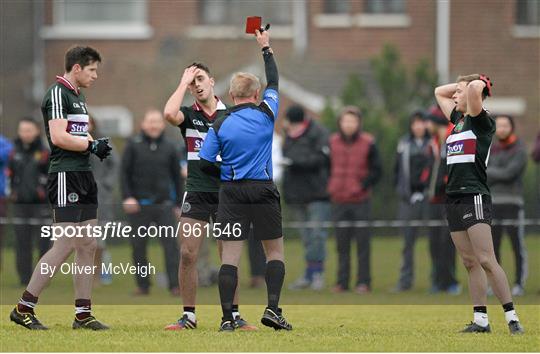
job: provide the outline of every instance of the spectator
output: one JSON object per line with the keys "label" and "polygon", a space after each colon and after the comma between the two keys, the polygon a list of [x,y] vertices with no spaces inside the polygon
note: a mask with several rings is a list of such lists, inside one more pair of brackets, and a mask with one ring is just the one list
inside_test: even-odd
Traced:
{"label": "spectator", "polygon": [[536,139],[536,141],[531,155],[533,160],[537,163],[540,163],[540,133],[539,133]]}
{"label": "spectator", "polygon": [[[108,222],[112,222],[115,220],[113,191],[115,184],[118,180],[119,168],[120,161],[116,149],[112,143],[108,143],[113,147],[109,157],[101,162],[96,156],[90,156],[90,162],[96,183],[98,187],[98,223],[104,225]],[[106,248],[106,244],[104,240],[98,238],[98,243],[95,255],[95,265],[99,267],[95,269],[102,269],[101,264],[110,262],[110,254]],[[93,117],[89,115],[89,121],[88,132],[93,136],[103,136]],[[112,283],[112,274],[106,273],[96,272],[95,275],[103,285]]]}
{"label": "spectator", "polygon": [[[181,187],[180,178],[179,153],[176,145],[164,137],[165,122],[160,111],[150,108],[145,114],[141,126],[141,132],[128,142],[122,158],[121,173],[123,204],[124,209],[134,230],[149,226],[153,221],[160,227],[175,226],[173,209],[181,204]],[[160,237],[164,252],[169,289],[172,295],[179,295],[178,273],[179,253],[175,237]],[[133,263],[148,264],[146,248],[147,242],[147,237],[132,237]],[[137,274],[136,278],[137,286],[136,295],[149,295],[150,279]],[[175,186],[177,201],[172,201],[170,197],[170,185]]]}
{"label": "spectator", "polygon": [[[286,115],[289,122],[283,148],[283,162],[285,166],[283,180],[283,195],[293,214],[295,222],[322,222],[328,219],[329,210],[328,195],[326,189],[329,171],[329,160],[328,131],[317,122],[305,116],[304,108],[298,106],[293,106],[288,109]],[[290,289],[300,289],[310,287],[314,290],[322,290],[324,286],[324,262],[326,255],[326,248],[327,230],[319,225],[315,227],[304,227],[300,229],[304,247],[304,256],[306,265],[304,274],[290,285]]]}
{"label": "spectator", "polygon": [[[348,106],[343,109],[338,119],[338,126],[339,132],[332,135],[330,139],[330,149],[331,165],[328,190],[333,206],[333,217],[336,222],[343,221],[366,221],[370,219],[371,207],[371,189],[379,181],[382,170],[380,158],[374,137],[361,129],[361,121],[362,117],[359,108],[352,106]],[[336,232],[337,248],[339,261],[337,285],[332,289],[335,293],[349,290],[351,241],[355,239],[357,243],[358,269],[358,274],[355,291],[359,294],[364,294],[371,291],[370,261],[370,231],[368,227],[358,228],[350,227],[337,227]]]}
{"label": "spectator", "polygon": [[[4,218],[6,215],[6,168],[8,161],[10,153],[13,147],[12,143],[4,136],[0,135],[0,218]],[[3,229],[3,223],[0,223],[0,271],[2,268],[2,251]]]}
{"label": "spectator", "polygon": [[[446,223],[444,205],[446,197],[445,191],[447,178],[446,157],[446,139],[451,132],[453,127],[438,106],[436,105],[429,109],[427,124],[432,139],[433,161],[428,193],[429,199],[429,219],[433,221],[440,221]],[[459,295],[462,289],[456,279],[455,270],[455,259],[456,252],[455,247],[452,241],[448,227],[446,226],[434,226],[429,228],[429,246],[432,265],[432,283],[430,292],[435,293],[443,291],[453,295]]]}
{"label": "spectator", "polygon": [[[427,195],[431,166],[433,162],[431,142],[426,130],[424,112],[418,111],[412,114],[410,119],[409,132],[401,138],[398,144],[394,172],[394,183],[397,193],[400,198],[399,204],[398,219],[407,221],[424,219],[427,205]],[[404,244],[402,252],[402,262],[399,279],[394,291],[399,292],[411,289],[414,282],[414,248],[419,228],[415,226],[407,226],[403,228],[404,238]]]}
{"label": "spectator", "polygon": [[493,219],[499,221],[513,219],[512,225],[494,225],[492,229],[494,250],[498,261],[501,262],[500,255],[500,244],[505,228],[510,238],[515,259],[515,281],[512,290],[512,296],[520,296],[524,294],[524,285],[527,274],[527,257],[524,239],[524,229],[519,224],[524,212],[523,207],[524,202],[523,195],[523,178],[527,162],[527,154],[524,143],[516,136],[514,118],[508,115],[499,115],[495,117],[496,123],[496,138],[493,143],[489,163],[487,169],[488,185],[492,193],[493,207]]}
{"label": "spectator", "polygon": [[50,238],[40,237],[40,225],[36,223],[31,224],[29,218],[43,219],[48,216],[48,207],[46,203],[46,189],[48,173],[49,151],[41,142],[41,130],[37,122],[31,118],[22,118],[18,124],[17,137],[14,143],[14,148],[10,155],[8,166],[8,173],[10,177],[10,199],[13,203],[12,213],[13,217],[22,219],[22,223],[15,223],[14,227],[15,237],[15,247],[16,267],[21,286],[25,286],[30,280],[33,270],[33,243],[37,241],[40,259],[46,253],[50,246]]}

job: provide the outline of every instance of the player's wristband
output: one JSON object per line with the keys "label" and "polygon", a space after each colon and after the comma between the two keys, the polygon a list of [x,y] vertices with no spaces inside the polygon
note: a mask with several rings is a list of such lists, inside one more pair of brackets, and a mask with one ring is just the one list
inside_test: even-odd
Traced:
{"label": "player's wristband", "polygon": [[272,53],[271,48],[270,46],[266,46],[261,49],[261,50],[263,53],[263,55],[270,54]]}

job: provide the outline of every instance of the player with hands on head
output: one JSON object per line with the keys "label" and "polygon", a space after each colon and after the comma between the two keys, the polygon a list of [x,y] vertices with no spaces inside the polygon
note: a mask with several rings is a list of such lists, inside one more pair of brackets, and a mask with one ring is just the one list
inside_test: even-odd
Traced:
{"label": "player with hands on head", "polygon": [[445,85],[435,88],[435,96],[440,107],[446,116],[455,126],[446,141],[447,151],[448,182],[446,188],[447,200],[446,205],[447,217],[452,239],[468,273],[469,281],[469,290],[473,303],[473,321],[462,331],[468,333],[491,332],[486,311],[488,279],[496,296],[502,305],[511,334],[520,334],[524,332],[515,310],[506,274],[497,261],[494,250],[491,230],[492,206],[486,173],[492,139],[495,132],[495,121],[483,107],[484,99],[492,95],[492,82],[487,76],[475,74],[458,77],[455,83]]}

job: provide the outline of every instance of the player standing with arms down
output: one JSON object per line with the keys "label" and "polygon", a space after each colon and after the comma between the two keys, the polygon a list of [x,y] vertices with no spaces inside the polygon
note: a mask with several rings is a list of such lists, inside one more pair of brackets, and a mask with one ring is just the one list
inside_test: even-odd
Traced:
{"label": "player standing with arms down", "polygon": [[[98,65],[101,61],[100,55],[94,48],[76,46],[68,50],[65,56],[65,75],[56,77],[56,82],[47,90],[41,106],[48,140],[51,150],[48,181],[47,185],[49,201],[53,207],[53,227],[59,227],[66,231],[67,227],[92,225],[97,225],[97,188],[89,162],[90,153],[94,153],[102,160],[109,155],[111,148],[106,137],[95,140],[88,134],[88,115],[85,96],[79,89],[90,87],[97,78]],[[35,316],[34,309],[38,301],[38,297],[48,284],[54,273],[69,256],[75,251],[74,263],[79,267],[93,267],[97,240],[83,230],[81,237],[60,237],[55,240],[53,246],[38,262],[28,285],[15,309],[10,313],[10,320],[31,330],[42,330],[46,329]],[[73,274],[75,291],[75,319],[71,328],[80,329],[104,330],[109,328],[95,319],[91,314],[91,293],[94,274],[77,274]],[[45,266],[52,272],[43,273]]]}
{"label": "player standing with arms down", "polygon": [[[262,324],[277,329],[291,330],[292,326],[285,320],[279,307],[279,300],[285,273],[281,210],[279,193],[272,179],[272,139],[279,106],[278,85],[278,73],[272,50],[269,45],[269,35],[267,31],[256,31],[257,41],[263,52],[267,84],[261,103],[257,105],[261,86],[257,77],[247,73],[236,73],[231,80],[229,93],[235,105],[225,116],[217,120],[209,131],[200,153],[201,167],[205,173],[221,177],[217,223],[218,236],[222,241],[222,264],[219,274],[219,290],[223,315],[220,331],[234,331],[236,327],[233,315],[233,298],[238,282],[238,267],[244,241],[247,237],[252,223],[254,237],[262,241],[267,261],[265,278],[267,286],[268,304],[261,320]],[[218,154],[222,155],[221,169],[215,165]]]}
{"label": "player standing with arms down", "polygon": [[[179,271],[180,290],[183,301],[183,315],[176,323],[166,326],[167,330],[195,329],[197,325],[195,310],[198,282],[197,259],[201,245],[207,235],[208,226],[211,219],[215,223],[219,197],[219,178],[210,176],[201,171],[199,164],[200,160],[198,155],[209,129],[217,119],[223,116],[228,108],[214,94],[214,80],[210,75],[209,68],[200,63],[192,63],[184,72],[178,87],[168,100],[164,109],[164,117],[173,125],[179,127],[184,138],[187,151],[188,165],[188,175],[182,208],[182,215],[180,220],[183,235],[179,236],[181,252]],[[237,296],[235,296],[234,309],[234,318],[237,326],[244,330],[256,330],[257,328],[249,324],[240,316]],[[195,103],[189,107],[181,105],[188,90],[195,99]],[[218,248],[221,249],[218,240]]]}
{"label": "player standing with arms down", "polygon": [[496,296],[502,304],[509,329],[512,334],[520,334],[524,332],[515,311],[506,274],[497,261],[495,256],[491,231],[492,209],[490,191],[487,185],[486,171],[492,139],[495,131],[495,122],[482,105],[485,98],[491,95],[492,84],[489,78],[483,75],[474,74],[458,77],[457,82],[435,88],[435,96],[444,114],[455,126],[446,141],[447,149],[448,182],[446,187],[447,201],[446,205],[448,222],[452,239],[468,272],[469,280],[469,291],[473,302],[474,320],[461,332],[470,333],[491,331],[487,314],[487,292],[488,278]]}

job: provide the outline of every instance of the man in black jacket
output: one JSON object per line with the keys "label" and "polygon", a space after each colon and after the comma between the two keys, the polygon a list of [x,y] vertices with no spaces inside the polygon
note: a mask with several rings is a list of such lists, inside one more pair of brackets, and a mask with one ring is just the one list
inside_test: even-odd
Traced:
{"label": "man in black jacket", "polygon": [[[395,168],[395,184],[397,193],[400,197],[399,210],[399,219],[407,221],[424,219],[427,209],[427,201],[426,194],[428,189],[431,166],[433,164],[430,138],[426,130],[424,112],[416,111],[410,116],[409,132],[401,138],[398,144]],[[419,227],[407,226],[403,228],[404,235],[403,256],[398,283],[395,288],[395,292],[407,291],[413,286],[414,278],[414,248]]]}
{"label": "man in black jacket", "polygon": [[[303,222],[319,222],[328,221],[329,211],[328,195],[326,191],[329,172],[329,162],[328,131],[317,122],[305,116],[304,108],[298,106],[291,106],[286,115],[289,123],[283,149],[283,162],[285,166],[283,180],[283,196],[293,213],[294,221]],[[301,232],[304,247],[306,266],[304,274],[290,285],[290,289],[300,289],[310,287],[314,290],[321,290],[324,286],[323,270],[326,253],[326,246],[327,230],[319,225],[315,227],[302,227]]]}
{"label": "man in black jacket", "polygon": [[37,122],[31,118],[24,118],[19,121],[17,135],[8,163],[8,173],[10,177],[10,185],[13,217],[20,218],[21,223],[14,224],[15,240],[16,266],[21,285],[26,285],[30,280],[33,270],[32,257],[33,250],[32,243],[37,239],[40,258],[44,255],[50,246],[49,238],[40,237],[40,224],[30,223],[30,218],[42,219],[48,216],[48,207],[45,201],[49,155],[49,151],[42,143],[40,137],[40,128]]}
{"label": "man in black jacket", "polygon": [[[151,109],[146,112],[141,125],[141,132],[128,142],[122,158],[121,179],[123,198],[123,206],[134,232],[148,226],[153,222],[159,227],[175,227],[173,208],[177,208],[181,203],[182,190],[180,179],[179,153],[175,144],[164,137],[165,122],[161,112],[155,109]],[[159,238],[164,249],[166,267],[169,289],[173,295],[179,295],[178,282],[178,272],[179,254],[175,236],[161,234]],[[133,249],[133,263],[144,265],[148,264],[146,251],[147,237],[136,237],[131,238]],[[135,295],[145,295],[149,293],[150,282],[148,276],[144,277],[140,274],[136,274],[137,289]],[[171,187],[175,189],[176,201],[171,200]]]}
{"label": "man in black jacket", "polygon": [[428,193],[429,199],[429,207],[428,216],[431,221],[440,221],[444,222],[444,226],[433,226],[429,228],[429,248],[432,265],[430,293],[434,294],[440,292],[445,292],[451,295],[459,295],[462,289],[457,280],[455,263],[456,257],[456,250],[451,238],[449,229],[446,224],[445,217],[446,186],[447,176],[446,153],[447,155],[446,140],[453,127],[438,106],[435,105],[429,108],[427,118],[427,126],[431,136],[431,143],[433,155],[433,162],[431,170]]}

